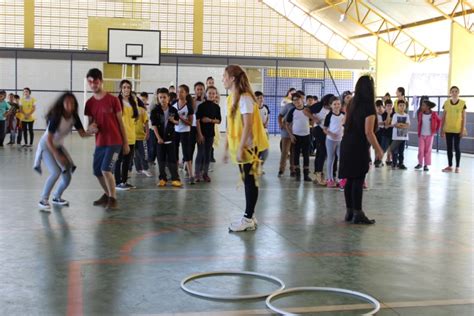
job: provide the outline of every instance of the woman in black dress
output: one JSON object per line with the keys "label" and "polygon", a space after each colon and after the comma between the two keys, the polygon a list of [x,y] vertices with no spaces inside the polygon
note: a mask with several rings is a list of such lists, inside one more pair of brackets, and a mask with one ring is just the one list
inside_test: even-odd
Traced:
{"label": "woman in black dress", "polygon": [[376,124],[377,120],[376,116],[374,86],[373,78],[367,74],[359,78],[355,88],[355,94],[347,109],[346,119],[343,139],[341,144],[340,171],[339,178],[343,179],[348,178],[344,190],[347,210],[345,220],[357,224],[374,224],[375,220],[368,219],[362,210],[362,206],[363,184],[369,168],[370,155],[369,148],[369,143],[375,149],[376,159],[382,159],[383,152],[375,136]]}

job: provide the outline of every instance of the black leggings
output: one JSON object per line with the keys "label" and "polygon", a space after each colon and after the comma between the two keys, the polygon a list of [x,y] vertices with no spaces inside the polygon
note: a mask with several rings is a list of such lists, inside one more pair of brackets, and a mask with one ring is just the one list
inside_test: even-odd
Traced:
{"label": "black leggings", "polygon": [[448,163],[451,168],[453,164],[453,143],[456,156],[456,167],[459,168],[460,164],[461,155],[460,144],[460,134],[456,133],[446,133],[447,152],[448,158]]}
{"label": "black leggings", "polygon": [[362,211],[363,184],[365,179],[365,176],[360,178],[348,178],[344,188],[344,192],[346,204],[346,207],[349,209]]}
{"label": "black leggings", "polygon": [[114,172],[116,184],[127,183],[129,169],[130,169],[131,165],[134,155],[134,145],[129,145],[130,150],[128,154],[127,155],[123,155],[123,151],[121,151],[115,165],[115,172]]}
{"label": "black leggings", "polygon": [[29,145],[32,145],[34,140],[34,135],[33,126],[34,122],[22,122],[22,128],[23,132],[24,140],[25,145],[28,145],[28,133],[30,136],[30,141]]}
{"label": "black leggings", "polygon": [[295,135],[296,141],[294,145],[294,162],[295,168],[299,168],[300,162],[300,154],[304,155],[303,156],[303,165],[304,169],[308,169],[309,167],[310,142],[310,135],[305,136],[301,136]]}
{"label": "black leggings", "polygon": [[245,189],[246,207],[244,217],[251,219],[255,211],[255,207],[257,203],[258,197],[258,188],[256,184],[256,180],[253,174],[251,175],[250,173],[252,169],[252,163],[247,163],[249,164],[239,165],[240,172],[243,174],[243,177]]}
{"label": "black leggings", "polygon": [[190,161],[192,161],[194,156],[195,148],[196,150],[197,140],[197,130],[196,126],[192,126],[191,129],[189,139],[189,147]]}
{"label": "black leggings", "polygon": [[326,136],[321,128],[319,126],[314,128],[313,127],[313,131],[315,139],[316,146],[315,167],[315,172],[321,172],[323,171],[324,163],[326,159],[327,154],[326,149]]}
{"label": "black leggings", "polygon": [[174,141],[176,149],[176,157],[178,162],[179,160],[179,149],[181,143],[181,145],[183,158],[183,162],[192,161],[191,151],[190,144],[190,132],[175,132],[175,141]]}

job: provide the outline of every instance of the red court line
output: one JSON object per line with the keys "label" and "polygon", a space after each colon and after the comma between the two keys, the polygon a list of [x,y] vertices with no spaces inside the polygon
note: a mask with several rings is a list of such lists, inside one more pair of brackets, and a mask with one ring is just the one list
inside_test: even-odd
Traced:
{"label": "red court line", "polygon": [[82,263],[77,261],[73,261],[69,263],[68,284],[68,291],[67,314],[69,316],[83,316],[83,307],[82,282],[81,271]]}
{"label": "red court line", "polygon": [[[207,256],[183,257],[141,258],[134,258],[130,256],[133,249],[139,242],[167,233],[174,232],[181,228],[202,227],[206,227],[206,225],[198,224],[191,224],[160,231],[150,232],[134,238],[125,243],[120,249],[121,256],[117,258],[99,259],[89,259],[85,260],[71,261],[69,265],[67,315],[70,316],[83,316],[83,294],[81,270],[82,266],[88,264],[106,264],[113,265],[145,263],[174,262],[183,260],[188,261],[204,261],[215,260],[256,259],[255,255],[239,256]],[[259,259],[266,260],[279,260],[290,257],[308,257],[312,258],[317,257],[334,257],[357,256],[364,257],[375,256],[379,257],[386,256],[397,256],[406,255],[406,253],[399,253],[392,251],[374,251],[370,252],[350,252],[346,253],[340,252],[300,252],[280,254],[273,256],[258,257]],[[458,253],[461,251],[446,250],[443,249],[439,250],[431,250],[423,252],[416,251],[416,255],[421,255],[447,253]],[[474,248],[468,249],[463,248],[461,252],[473,252]]]}

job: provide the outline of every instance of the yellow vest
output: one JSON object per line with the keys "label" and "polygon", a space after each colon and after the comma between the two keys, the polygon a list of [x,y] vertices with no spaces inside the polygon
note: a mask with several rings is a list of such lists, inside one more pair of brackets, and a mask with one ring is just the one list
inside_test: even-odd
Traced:
{"label": "yellow vest", "polygon": [[457,104],[453,105],[449,99],[444,103],[443,110],[444,108],[445,121],[443,130],[447,133],[462,133],[462,120],[463,116],[462,114],[464,110],[466,105],[465,101],[459,99]]}
{"label": "yellow vest", "polygon": [[[22,110],[25,113],[31,113],[31,112],[33,109],[34,104],[36,103],[36,99],[32,97],[29,97],[31,98],[27,100],[23,98],[20,99],[20,102]],[[35,117],[32,115],[31,114],[29,118],[26,118],[25,114],[21,113],[20,117],[21,121],[26,122],[33,122],[35,121]]]}
{"label": "yellow vest", "polygon": [[135,120],[133,117],[133,109],[131,105],[128,105],[124,102],[122,113],[122,119],[127,139],[129,145],[134,145],[136,141],[135,124]]}
{"label": "yellow vest", "polygon": [[138,107],[139,115],[138,119],[135,122],[135,128],[136,140],[142,141],[145,140],[146,135],[145,130],[146,126],[145,125],[148,120],[148,116],[147,112],[144,108],[140,107]]}
{"label": "yellow vest", "polygon": [[[230,116],[232,107],[232,95],[227,96],[227,135],[230,157],[234,163],[242,164],[253,163],[259,160],[258,153],[264,151],[269,147],[269,143],[262,121],[256,101],[253,106],[253,118],[251,136],[252,134],[252,144],[253,148],[249,148],[245,150],[242,159],[239,163],[236,158],[238,147],[239,149],[243,128],[242,116],[240,112],[240,105],[237,107],[235,116],[233,118]],[[256,148],[256,152],[251,149]]]}

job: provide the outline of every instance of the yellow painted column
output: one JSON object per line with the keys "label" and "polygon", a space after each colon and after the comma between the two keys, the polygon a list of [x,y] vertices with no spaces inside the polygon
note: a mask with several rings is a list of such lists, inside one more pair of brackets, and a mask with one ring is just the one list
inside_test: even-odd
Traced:
{"label": "yellow painted column", "polygon": [[376,95],[381,96],[388,92],[392,95],[394,95],[398,87],[403,87],[407,90],[412,72],[415,66],[415,62],[401,52],[391,46],[384,41],[379,39],[377,43],[376,64]]}
{"label": "yellow painted column", "polygon": [[203,27],[204,5],[204,0],[194,0],[194,11],[193,34],[193,54],[203,54]]}
{"label": "yellow painted column", "polygon": [[34,42],[35,24],[35,20],[34,16],[35,10],[35,0],[25,0],[24,3],[24,48],[34,48]]}
{"label": "yellow painted column", "polygon": [[449,87],[454,85],[459,87],[461,94],[468,95],[474,94],[474,62],[473,58],[474,46],[474,35],[458,24],[453,22],[451,28],[450,58],[449,73]]}

